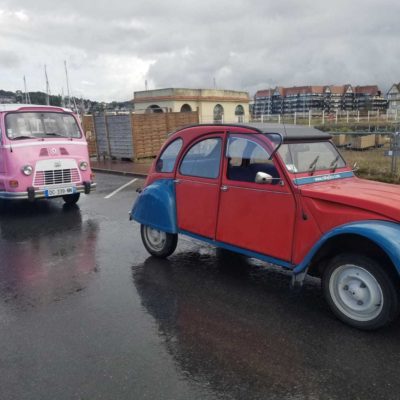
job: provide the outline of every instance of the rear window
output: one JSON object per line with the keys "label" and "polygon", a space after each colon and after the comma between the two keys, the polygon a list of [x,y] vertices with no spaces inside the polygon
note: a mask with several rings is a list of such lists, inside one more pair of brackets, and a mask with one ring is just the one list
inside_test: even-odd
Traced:
{"label": "rear window", "polygon": [[81,138],[81,132],[75,119],[71,114],[65,113],[43,112],[19,112],[17,113],[8,113],[5,120],[6,126],[6,133],[8,138],[14,140],[40,138],[58,137],[73,138]]}
{"label": "rear window", "polygon": [[161,155],[157,161],[156,166],[156,172],[171,172],[174,170],[175,162],[183,143],[182,139],[179,138],[168,145]]}

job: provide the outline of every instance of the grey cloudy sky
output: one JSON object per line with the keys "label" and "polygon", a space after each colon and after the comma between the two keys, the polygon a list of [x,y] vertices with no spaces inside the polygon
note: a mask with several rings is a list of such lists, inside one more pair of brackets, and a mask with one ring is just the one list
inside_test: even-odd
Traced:
{"label": "grey cloudy sky", "polygon": [[131,99],[134,90],[144,90],[146,79],[150,89],[169,87],[211,88],[215,77],[217,88],[244,90],[254,94],[256,90],[276,86],[339,84],[350,83],[357,85],[377,83],[385,92],[393,82],[400,82],[400,2],[396,0],[336,0],[332,1],[298,0],[154,0],[150,1],[100,0],[93,1],[79,0],[0,0],[0,88],[11,90],[22,89],[25,74],[29,90],[45,90],[43,65],[47,64],[52,95],[66,90],[63,60],[67,60],[73,95],[104,101]]}

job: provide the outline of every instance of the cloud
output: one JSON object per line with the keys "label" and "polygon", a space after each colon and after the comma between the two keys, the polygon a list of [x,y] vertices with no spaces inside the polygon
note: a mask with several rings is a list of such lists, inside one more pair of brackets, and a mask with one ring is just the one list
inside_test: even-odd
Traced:
{"label": "cloud", "polygon": [[0,68],[11,69],[18,67],[20,64],[21,60],[20,56],[16,53],[10,50],[4,50],[0,49]]}
{"label": "cloud", "polygon": [[26,75],[31,89],[44,90],[43,65],[47,63],[51,88],[59,93],[64,85],[63,59],[67,59],[74,91],[101,100],[130,99],[134,90],[143,90],[146,79],[152,88],[169,87],[213,87],[214,78],[219,88],[246,90],[253,94],[256,90],[277,85],[332,84],[378,84],[385,90],[394,82],[400,81],[397,62],[400,56],[398,18],[400,6],[397,1],[387,0],[384,5],[372,0],[337,0],[333,3],[310,1],[235,0],[203,1],[176,0],[144,2],[116,0],[112,2],[99,0],[94,3],[71,0],[67,2],[15,0],[0,0],[0,69],[7,89],[17,90],[21,84],[21,75]]}

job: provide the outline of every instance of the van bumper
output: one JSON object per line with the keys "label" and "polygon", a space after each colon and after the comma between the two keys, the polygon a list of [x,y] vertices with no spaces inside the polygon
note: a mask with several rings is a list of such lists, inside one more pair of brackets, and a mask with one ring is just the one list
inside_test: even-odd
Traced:
{"label": "van bumper", "polygon": [[[43,198],[63,197],[61,196],[56,196],[50,197],[45,195],[45,189],[37,189],[30,187],[27,191],[19,192],[12,192],[0,191],[0,199],[17,200],[22,200],[26,199],[31,200]],[[74,185],[75,189],[74,193],[83,193],[88,194],[96,189],[97,184],[93,182],[83,182],[82,184]],[[62,188],[62,186],[54,187],[55,188]]]}

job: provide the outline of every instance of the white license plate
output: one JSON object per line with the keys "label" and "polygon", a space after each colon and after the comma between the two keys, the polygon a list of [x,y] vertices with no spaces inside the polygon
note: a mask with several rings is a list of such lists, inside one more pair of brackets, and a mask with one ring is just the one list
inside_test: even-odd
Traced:
{"label": "white license plate", "polygon": [[45,196],[48,197],[61,196],[75,193],[75,187],[66,187],[64,188],[59,188],[49,189],[45,189]]}

